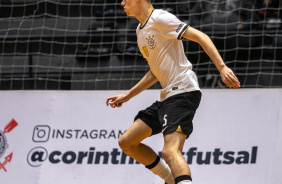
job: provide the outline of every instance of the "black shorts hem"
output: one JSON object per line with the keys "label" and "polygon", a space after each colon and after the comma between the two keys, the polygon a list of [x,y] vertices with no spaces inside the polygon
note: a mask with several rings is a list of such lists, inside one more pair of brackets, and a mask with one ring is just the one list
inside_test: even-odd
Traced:
{"label": "black shorts hem", "polygon": [[[181,127],[181,125],[178,125],[178,126],[174,126],[169,128],[171,129],[168,129],[163,132],[163,136],[167,135],[168,134],[173,133],[177,131],[178,127],[179,126]],[[185,134],[186,135],[187,135],[186,139],[188,139],[191,134],[192,134],[193,130],[183,130],[185,131],[181,130],[181,132]]]}
{"label": "black shorts hem", "polygon": [[134,120],[135,122],[138,118],[139,119],[141,120],[152,129],[152,133],[151,136],[154,135],[155,135],[161,132],[161,127],[159,127],[156,125],[151,122],[153,122],[156,120],[152,117],[141,111],[135,116]]}

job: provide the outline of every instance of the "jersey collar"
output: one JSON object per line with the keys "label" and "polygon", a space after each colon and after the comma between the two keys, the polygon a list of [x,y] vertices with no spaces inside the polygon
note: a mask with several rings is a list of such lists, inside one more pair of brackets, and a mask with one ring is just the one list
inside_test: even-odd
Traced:
{"label": "jersey collar", "polygon": [[143,26],[140,26],[140,29],[144,28],[150,18],[152,14],[155,9],[153,9],[150,15]]}

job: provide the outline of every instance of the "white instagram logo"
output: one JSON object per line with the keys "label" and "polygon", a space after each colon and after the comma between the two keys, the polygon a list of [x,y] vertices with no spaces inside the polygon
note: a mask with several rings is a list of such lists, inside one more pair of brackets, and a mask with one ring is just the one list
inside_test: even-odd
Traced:
{"label": "white instagram logo", "polygon": [[35,127],[33,133],[33,141],[36,142],[47,142],[49,140],[50,128],[48,125],[38,125],[36,126]]}

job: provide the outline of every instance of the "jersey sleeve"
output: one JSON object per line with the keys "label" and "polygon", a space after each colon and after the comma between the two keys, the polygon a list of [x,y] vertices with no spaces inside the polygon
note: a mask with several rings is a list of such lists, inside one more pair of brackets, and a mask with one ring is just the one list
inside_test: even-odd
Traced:
{"label": "jersey sleeve", "polygon": [[181,21],[174,15],[168,12],[164,11],[157,16],[156,22],[160,31],[164,36],[169,38],[171,39],[175,38],[180,40],[183,39],[183,35],[185,32],[189,27],[187,24]]}

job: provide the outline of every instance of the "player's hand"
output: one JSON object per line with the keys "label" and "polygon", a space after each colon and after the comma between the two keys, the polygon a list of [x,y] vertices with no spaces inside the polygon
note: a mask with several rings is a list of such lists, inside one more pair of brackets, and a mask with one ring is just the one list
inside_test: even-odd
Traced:
{"label": "player's hand", "polygon": [[109,105],[113,108],[117,107],[121,107],[123,103],[127,102],[129,99],[127,99],[125,94],[120,94],[122,95],[118,95],[112,96],[107,98],[106,103],[107,107]]}
{"label": "player's hand", "polygon": [[231,69],[226,66],[226,67],[223,68],[220,72],[221,78],[224,83],[229,87],[232,88],[240,88],[240,83],[238,79],[235,75]]}

